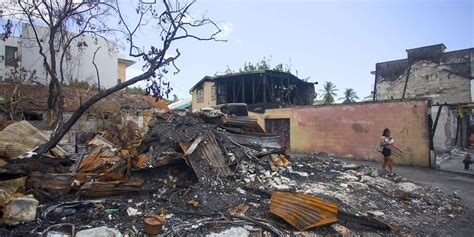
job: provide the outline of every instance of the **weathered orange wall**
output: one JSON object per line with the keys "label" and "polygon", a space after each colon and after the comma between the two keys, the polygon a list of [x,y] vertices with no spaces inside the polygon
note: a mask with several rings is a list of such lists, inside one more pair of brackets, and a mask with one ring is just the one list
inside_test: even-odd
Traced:
{"label": "weathered orange wall", "polygon": [[264,120],[275,118],[290,118],[290,143],[291,151],[297,153],[305,153],[326,152],[334,155],[358,159],[381,160],[382,156],[379,152],[375,151],[375,147],[382,134],[383,129],[387,127],[392,130],[392,136],[395,140],[397,146],[406,151],[404,155],[394,157],[396,163],[408,165],[429,166],[428,106],[428,101],[407,101],[403,102],[389,102],[345,104],[277,109],[267,110],[264,115],[251,112],[251,116],[257,117],[260,125],[264,128]]}

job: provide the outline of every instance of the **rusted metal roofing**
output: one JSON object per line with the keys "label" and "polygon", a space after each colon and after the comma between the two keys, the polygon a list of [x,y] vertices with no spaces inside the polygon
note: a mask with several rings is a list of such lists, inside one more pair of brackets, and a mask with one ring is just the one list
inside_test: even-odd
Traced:
{"label": "rusted metal roofing", "polygon": [[337,222],[337,206],[334,204],[325,202],[313,196],[302,193],[296,193],[280,191],[273,191],[271,198],[270,212],[282,218],[300,231]]}

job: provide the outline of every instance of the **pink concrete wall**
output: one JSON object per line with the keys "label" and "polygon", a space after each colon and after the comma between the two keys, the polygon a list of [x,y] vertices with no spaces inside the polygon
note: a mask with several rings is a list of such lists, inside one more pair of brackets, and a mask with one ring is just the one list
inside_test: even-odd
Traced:
{"label": "pink concrete wall", "polygon": [[380,160],[382,155],[374,149],[385,127],[392,130],[392,136],[399,147],[406,151],[404,155],[395,157],[395,161],[402,164],[428,166],[429,162],[428,109],[428,101],[412,101],[410,102],[392,102],[326,106],[306,108],[292,108],[296,125],[291,133],[300,134],[301,138],[296,141],[292,140],[292,148],[296,152],[318,152],[322,151],[341,156],[350,156],[356,158],[375,160]]}
{"label": "pink concrete wall", "polygon": [[370,160],[381,160],[383,156],[374,149],[382,134],[384,128],[392,129],[392,136],[398,146],[404,150],[405,154],[394,156],[395,162],[399,164],[423,166],[429,166],[429,148],[428,115],[429,102],[425,101],[406,101],[404,102],[391,102],[344,104],[321,106],[301,107],[267,110],[264,115],[250,114],[258,118],[259,122],[263,124],[265,119],[278,118],[290,118],[290,141],[291,151],[297,153],[310,153],[325,152],[338,156]]}

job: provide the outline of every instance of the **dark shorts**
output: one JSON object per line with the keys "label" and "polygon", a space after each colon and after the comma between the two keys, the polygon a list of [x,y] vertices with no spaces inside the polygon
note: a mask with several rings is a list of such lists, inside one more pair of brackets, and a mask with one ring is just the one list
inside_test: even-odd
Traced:
{"label": "dark shorts", "polygon": [[385,158],[391,156],[392,152],[391,149],[386,148],[384,147],[381,153],[382,153]]}

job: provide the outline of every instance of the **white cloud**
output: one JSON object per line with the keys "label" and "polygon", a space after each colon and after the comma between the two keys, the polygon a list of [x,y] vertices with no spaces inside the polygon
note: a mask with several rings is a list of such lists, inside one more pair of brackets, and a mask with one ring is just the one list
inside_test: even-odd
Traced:
{"label": "white cloud", "polygon": [[191,23],[195,21],[195,20],[190,14],[186,13],[183,18],[182,21],[185,23]]}
{"label": "white cloud", "polygon": [[232,23],[228,22],[224,22],[226,23],[219,24],[221,31],[218,36],[220,38],[218,39],[228,40],[233,30],[233,26]]}
{"label": "white cloud", "polygon": [[143,72],[140,65],[133,65],[135,66],[131,66],[126,69],[126,79],[128,80],[139,75],[143,74]]}
{"label": "white cloud", "polygon": [[164,59],[167,59],[171,57],[176,57],[176,53],[170,53],[168,50],[166,53],[165,51]]}

